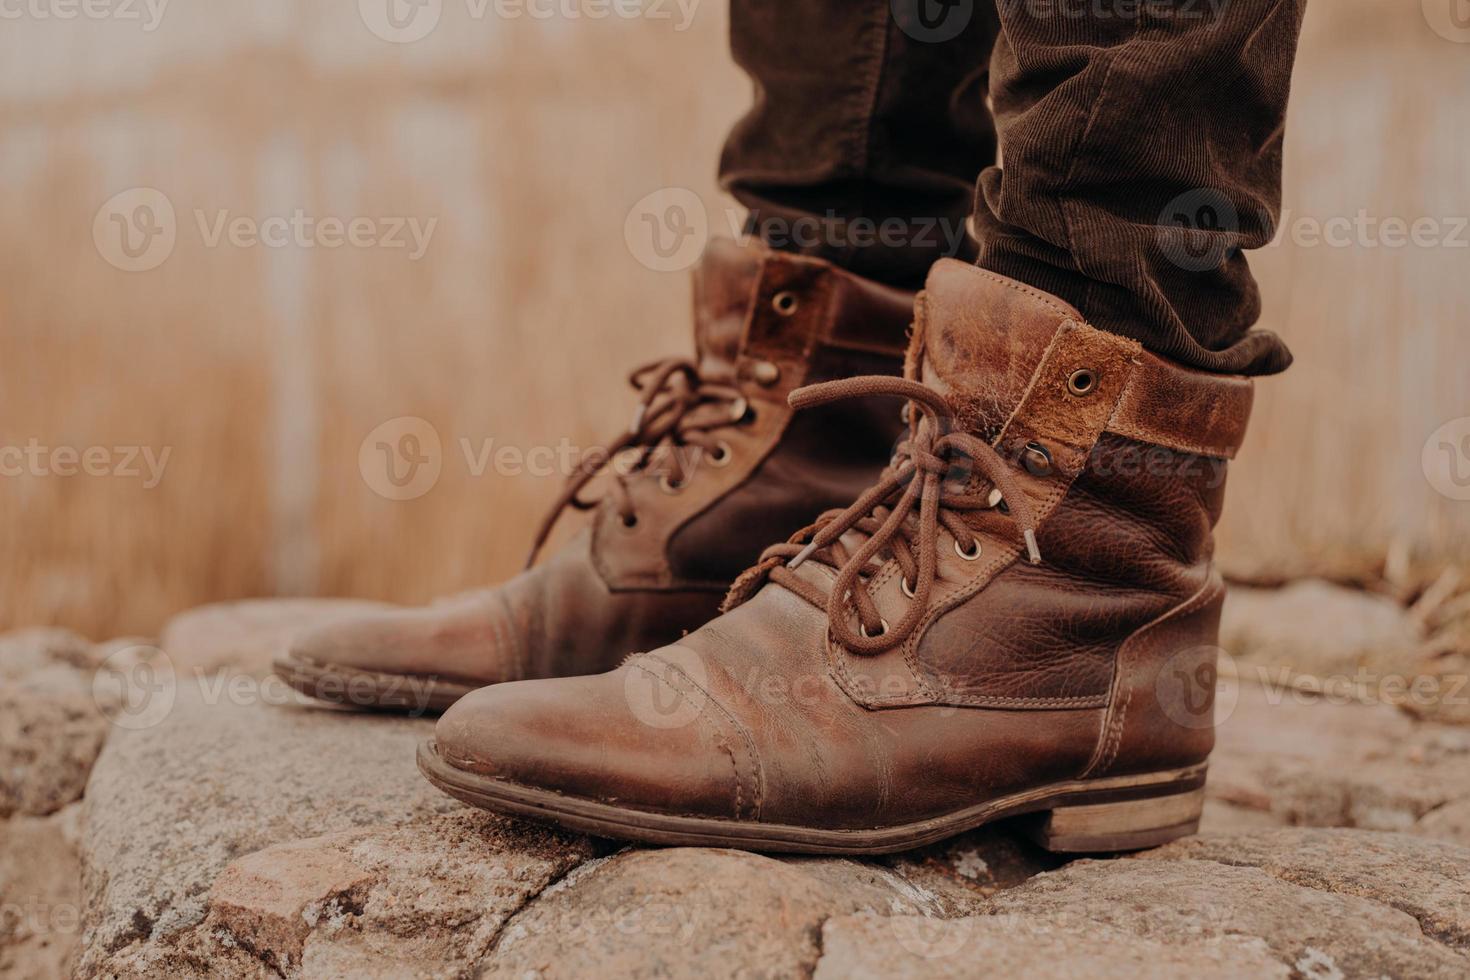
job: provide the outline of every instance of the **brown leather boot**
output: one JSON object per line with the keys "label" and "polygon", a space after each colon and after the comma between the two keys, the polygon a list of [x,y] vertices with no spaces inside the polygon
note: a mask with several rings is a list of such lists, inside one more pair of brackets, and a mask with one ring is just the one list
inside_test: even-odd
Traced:
{"label": "brown leather boot", "polygon": [[604,836],[652,842],[805,852],[882,853],[921,845],[999,818],[1025,814],[1043,844],[1057,851],[1122,850],[1156,845],[1196,829],[1211,746],[1214,648],[1224,587],[1210,559],[1226,464],[1242,439],[1253,393],[1250,380],[1180,369],[1125,338],[1088,327],[1076,311],[1039,291],[959,262],[937,264],[919,301],[908,377],[850,379],[795,392],[797,407],[882,394],[908,399],[911,429],[891,468],[846,511],[828,513],[739,578],[720,617],[671,646],[638,656],[604,675],[498,686],[468,696],[446,714],[418,755],[432,783],[468,803]]}
{"label": "brown leather boot", "polygon": [[[822,418],[794,415],[787,402],[791,390],[814,381],[874,373],[899,374],[914,295],[878,285],[819,261],[717,239],[695,273],[695,360],[670,359],[647,366],[631,375],[639,400],[628,432],[572,477],[538,533],[530,562],[564,509],[596,509],[588,527],[555,556],[502,585],[420,608],[386,612],[304,633],[275,668],[292,686],[316,698],[359,706],[441,710],[476,687],[506,681],[607,671],[628,653],[672,642],[713,616],[734,577],[758,557],[760,546],[800,527],[821,509],[845,503],[880,473],[903,429],[896,408],[886,399],[835,407]],[[585,486],[601,469],[606,491],[599,501],[584,501]]]}

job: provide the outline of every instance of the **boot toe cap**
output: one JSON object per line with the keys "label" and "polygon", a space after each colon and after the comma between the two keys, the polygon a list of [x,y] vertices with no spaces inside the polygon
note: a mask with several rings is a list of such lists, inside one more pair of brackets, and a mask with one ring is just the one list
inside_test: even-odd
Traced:
{"label": "boot toe cap", "polygon": [[500,680],[509,666],[496,641],[499,607],[489,593],[431,607],[391,609],[302,631],[293,638],[286,659],[321,665],[390,674],[435,676],[484,684]]}
{"label": "boot toe cap", "polygon": [[667,650],[632,658],[620,668],[602,675],[500,684],[471,693],[440,718],[435,731],[436,751],[446,764],[483,777],[625,807],[658,812],[736,818],[746,816],[757,794],[758,766],[742,727]]}

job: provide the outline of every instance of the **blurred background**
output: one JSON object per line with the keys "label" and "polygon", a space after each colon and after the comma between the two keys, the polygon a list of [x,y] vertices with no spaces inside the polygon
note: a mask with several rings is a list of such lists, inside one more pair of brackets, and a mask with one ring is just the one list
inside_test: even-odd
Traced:
{"label": "blurred background", "polygon": [[[508,5],[492,0],[426,0],[417,7],[374,0],[94,0],[25,0],[0,10],[0,276],[0,628],[57,623],[99,637],[153,633],[172,612],[213,600],[264,595],[348,595],[413,602],[503,578],[520,567],[536,520],[560,483],[559,447],[589,447],[620,429],[630,404],[627,369],[689,345],[688,273],[640,253],[624,230],[647,203],[698,198],[713,234],[728,234],[739,216],[713,179],[722,135],[750,102],[749,84],[727,58],[724,0],[644,0],[637,16],[590,17],[595,4]],[[1287,139],[1286,210],[1280,238],[1253,259],[1267,300],[1264,326],[1284,334],[1298,358],[1289,374],[1263,383],[1218,540],[1225,570],[1238,581],[1272,582],[1313,574],[1413,597],[1470,547],[1470,14],[1462,0],[1321,0],[1309,6]],[[376,445],[413,437],[425,465],[404,487],[385,480]]]}

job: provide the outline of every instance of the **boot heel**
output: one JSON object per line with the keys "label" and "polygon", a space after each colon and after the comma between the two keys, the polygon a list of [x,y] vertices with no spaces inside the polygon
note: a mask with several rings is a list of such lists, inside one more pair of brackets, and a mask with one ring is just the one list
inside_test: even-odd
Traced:
{"label": "boot heel", "polygon": [[1197,832],[1204,801],[1203,787],[1181,793],[1117,802],[1060,806],[1036,815],[1026,828],[1035,843],[1050,851],[1064,853],[1113,852],[1152,848]]}

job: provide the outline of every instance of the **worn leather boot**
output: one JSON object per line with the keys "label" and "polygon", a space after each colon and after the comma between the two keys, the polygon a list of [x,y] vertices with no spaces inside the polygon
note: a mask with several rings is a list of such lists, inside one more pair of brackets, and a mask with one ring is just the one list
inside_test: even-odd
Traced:
{"label": "worn leather boot", "polygon": [[[821,261],[717,239],[695,273],[695,360],[669,359],[642,368],[630,378],[640,396],[628,431],[573,475],[537,535],[530,566],[558,516],[568,508],[595,510],[589,526],[552,558],[496,588],[470,593],[426,607],[371,615],[304,633],[275,668],[293,687],[316,698],[359,706],[439,711],[476,687],[507,681],[608,671],[628,653],[669,643],[711,618],[735,576],[757,558],[762,545],[802,526],[819,510],[844,503],[872,481],[886,464],[903,428],[894,404],[880,398],[834,407],[820,418],[793,414],[787,400],[791,390],[814,381],[875,373],[900,373],[914,295],[867,281]],[[586,500],[587,484],[598,475],[606,491],[598,501]]]}
{"label": "worn leather boot", "polygon": [[1224,586],[1212,563],[1212,529],[1220,513],[1225,467],[1241,441],[1253,396],[1250,380],[1180,369],[1120,336],[1091,329],[1075,310],[1037,290],[950,259],[935,266],[919,302],[906,379],[859,378],[808,387],[791,397],[798,408],[881,394],[907,400],[910,429],[890,468],[845,511],[827,513],[736,580],[723,615],[677,642],[598,676],[503,685],[474,693],[445,714],[418,759],[431,782],[468,803],[589,833],[648,842],[824,853],[882,853],[921,845],[1000,818],[1018,815],[1043,844],[1057,851],[1113,851],[1153,846],[1196,830],[1210,748],[1215,644]]}

